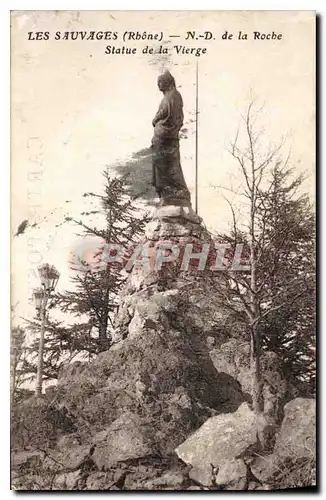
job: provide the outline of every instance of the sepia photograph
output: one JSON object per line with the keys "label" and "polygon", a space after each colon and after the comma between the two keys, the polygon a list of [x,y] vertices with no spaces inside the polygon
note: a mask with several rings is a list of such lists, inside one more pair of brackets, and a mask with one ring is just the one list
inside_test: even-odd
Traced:
{"label": "sepia photograph", "polygon": [[180,11],[16,10],[10,14],[11,220],[10,450],[10,489],[22,491],[198,491],[316,491],[316,12],[307,10]]}

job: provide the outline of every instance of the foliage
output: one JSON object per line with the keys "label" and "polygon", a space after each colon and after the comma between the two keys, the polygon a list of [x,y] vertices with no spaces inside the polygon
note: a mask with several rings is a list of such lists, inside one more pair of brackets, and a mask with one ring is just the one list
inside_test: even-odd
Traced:
{"label": "foliage", "polygon": [[24,368],[24,365],[26,361],[27,352],[26,343],[26,332],[22,327],[16,326],[11,329],[10,357],[11,367],[10,373],[11,383],[11,397],[13,403],[20,399],[23,395],[24,390],[22,387],[26,380],[26,376]]}
{"label": "foliage", "polygon": [[[88,335],[89,332],[83,329],[83,325],[75,325],[66,327],[62,323],[48,317],[45,326],[44,346],[43,367],[43,379],[48,380],[57,379],[60,368],[66,363],[72,362],[78,356],[84,357],[98,350],[98,341]],[[32,335],[32,340],[26,348],[26,356],[22,364],[22,370],[25,376],[25,381],[32,382],[35,378],[37,371],[37,363],[41,325],[38,320],[32,320],[27,322],[28,324],[27,328]]]}
{"label": "foliage", "polygon": [[[129,196],[128,180],[127,176],[111,179],[107,171],[103,173],[105,179],[104,194],[85,193],[84,195],[95,199],[99,205],[99,213],[106,221],[103,229],[96,227],[87,221],[87,213],[85,219],[71,219],[78,227],[82,228],[84,236],[96,236],[101,243],[99,248],[94,250],[93,261],[91,265],[83,260],[77,263],[76,275],[71,279],[75,289],[56,295],[55,305],[60,308],[63,312],[72,314],[82,322],[78,326],[74,325],[70,333],[70,337],[76,336],[75,341],[78,346],[87,336],[88,340],[82,350],[86,350],[91,354],[108,349],[110,345],[111,332],[113,327],[112,319],[117,307],[118,296],[127,277],[123,270],[124,258],[137,242],[143,230],[146,219],[140,212],[140,208],[136,206],[135,199]],[[125,251],[121,262],[108,262],[109,257],[107,250],[109,244],[120,246]]]}
{"label": "foliage", "polygon": [[[271,174],[271,189],[262,193],[261,223],[265,226],[266,238],[269,242],[269,248],[261,262],[269,271],[266,286],[267,291],[274,290],[273,310],[265,319],[262,325],[263,335],[263,345],[268,349],[278,353],[283,365],[283,372],[286,379],[296,386],[300,386],[300,381],[308,382],[311,391],[313,389],[315,374],[315,264],[315,219],[312,207],[306,195],[298,195],[297,191],[302,188],[303,176],[294,177],[290,169],[276,165]],[[297,289],[298,283],[302,289]]]}
{"label": "foliage", "polygon": [[314,312],[314,302],[312,294],[314,290],[314,216],[307,196],[298,194],[303,182],[302,176],[294,177],[288,166],[289,159],[282,160],[281,152],[283,144],[263,148],[260,141],[262,133],[256,130],[256,115],[251,102],[243,119],[245,140],[239,147],[239,131],[231,146],[230,153],[239,165],[243,180],[241,194],[245,200],[242,212],[246,222],[241,225],[237,219],[234,205],[229,202],[233,218],[233,229],[226,239],[234,249],[237,243],[244,243],[244,256],[249,257],[250,271],[234,271],[229,265],[220,275],[215,284],[221,303],[246,324],[251,343],[251,361],[253,373],[253,400],[256,411],[262,411],[262,378],[260,362],[261,354],[265,346],[283,355],[285,372],[295,366],[296,376],[305,372],[307,365],[307,355],[309,351],[309,364],[312,360],[314,328],[310,322]]}
{"label": "foliage", "polygon": [[287,459],[277,471],[269,481],[269,487],[276,490],[292,488],[299,488],[316,487],[316,461],[314,457],[299,457],[294,459]]}

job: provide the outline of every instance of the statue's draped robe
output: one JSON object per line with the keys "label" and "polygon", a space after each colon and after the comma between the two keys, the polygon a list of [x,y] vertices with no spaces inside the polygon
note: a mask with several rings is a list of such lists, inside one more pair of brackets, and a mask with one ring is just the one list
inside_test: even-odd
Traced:
{"label": "statue's draped robe", "polygon": [[158,111],[153,120],[154,134],[152,141],[153,163],[153,175],[152,182],[157,192],[164,202],[171,203],[190,204],[190,194],[184,179],[180,161],[179,138],[179,132],[183,124],[183,103],[181,95],[173,86],[164,92],[164,97],[161,102]]}

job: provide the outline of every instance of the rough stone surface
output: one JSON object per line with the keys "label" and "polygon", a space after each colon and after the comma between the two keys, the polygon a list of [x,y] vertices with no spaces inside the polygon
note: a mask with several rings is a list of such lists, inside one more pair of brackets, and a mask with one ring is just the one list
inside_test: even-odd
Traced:
{"label": "rough stone surface", "polygon": [[86,484],[87,490],[105,490],[113,486],[114,482],[114,476],[113,472],[109,471],[111,472],[94,472],[89,475],[87,479]]}
{"label": "rough stone surface", "polygon": [[153,451],[147,441],[146,435],[147,429],[143,426],[140,418],[136,415],[130,412],[126,412],[113,422],[106,432],[106,435],[103,441],[97,442],[92,458],[99,470],[106,469],[118,462],[142,457],[151,454]]}
{"label": "rough stone surface", "polygon": [[214,485],[212,471],[212,467],[210,464],[209,466],[203,467],[196,466],[191,469],[189,473],[189,475],[190,479],[191,479],[197,483],[199,483],[204,486],[210,487]]}
{"label": "rough stone surface", "polygon": [[250,468],[253,473],[267,489],[287,488],[303,486],[312,486],[315,482],[316,433],[315,424],[315,399],[296,398],[288,403],[284,409],[284,418],[280,429],[277,435],[273,453],[264,456],[258,455],[251,460]]}
{"label": "rough stone surface", "polygon": [[67,472],[76,470],[84,465],[88,458],[90,454],[91,450],[91,444],[85,444],[81,445],[68,446],[64,449],[62,448],[62,444],[60,449],[56,448],[48,450],[46,456],[44,457],[43,464],[45,468],[52,471],[63,470]]}
{"label": "rough stone surface", "polygon": [[172,490],[176,490],[181,488],[185,481],[184,475],[179,472],[167,472],[161,476],[144,482],[143,487],[146,490],[158,490],[163,489]]}
{"label": "rough stone surface", "polygon": [[79,445],[72,447],[67,447],[63,453],[58,457],[60,462],[64,468],[69,469],[74,469],[78,468],[82,465],[86,458],[90,454],[91,446],[89,445]]}
{"label": "rough stone surface", "polygon": [[231,460],[243,454],[257,442],[256,419],[255,414],[251,411],[246,403],[243,403],[236,412],[232,413],[218,415],[207,420],[204,425],[193,434],[183,443],[177,447],[176,452],[181,459],[188,464],[199,467],[212,465],[217,466],[227,460]]}
{"label": "rough stone surface", "polygon": [[15,468],[32,464],[39,464],[42,460],[44,458],[44,454],[42,452],[38,451],[22,451],[24,452],[13,453],[12,456],[12,467]]}
{"label": "rough stone surface", "polygon": [[79,445],[81,441],[77,438],[79,437],[74,434],[67,434],[69,435],[64,435],[59,438],[57,444],[57,448],[61,451],[65,451]]}
{"label": "rough stone surface", "polygon": [[54,485],[53,485],[55,489],[64,490],[66,487],[66,474],[64,473],[60,473],[62,474],[58,474],[55,478]]}
{"label": "rough stone surface", "polygon": [[268,483],[271,478],[279,469],[277,462],[277,458],[275,454],[270,454],[266,456],[260,455],[256,456],[251,460],[250,467],[252,472],[259,480],[263,484]]}
{"label": "rough stone surface", "polygon": [[76,486],[81,474],[80,470],[78,470],[66,474],[66,478],[65,480],[66,484],[66,488],[69,490],[75,489]]}
{"label": "rough stone surface", "polygon": [[172,462],[163,458],[159,459],[159,458],[148,457],[145,459],[140,461],[136,464],[129,467],[125,478],[124,489],[129,490],[179,490],[184,488],[189,482],[186,469],[183,465],[177,464],[175,462],[175,458],[174,456]]}
{"label": "rough stone surface", "polygon": [[232,460],[228,460],[220,464],[218,468],[218,473],[215,479],[215,484],[221,488],[231,490],[244,490],[247,485],[247,467],[242,459],[234,459]]}
{"label": "rough stone surface", "polygon": [[280,458],[284,459],[288,457],[293,458],[309,458],[313,459],[316,455],[316,403],[314,399],[296,398],[285,405],[284,410],[284,417],[281,428],[276,440],[274,452]]}

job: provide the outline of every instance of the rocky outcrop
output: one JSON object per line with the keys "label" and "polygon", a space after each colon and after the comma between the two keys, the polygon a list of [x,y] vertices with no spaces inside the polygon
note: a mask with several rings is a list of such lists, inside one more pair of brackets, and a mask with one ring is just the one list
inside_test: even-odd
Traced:
{"label": "rocky outcrop", "polygon": [[[266,397],[265,416],[258,421],[250,407],[250,377],[247,367],[248,346],[238,339],[231,340],[227,313],[217,308],[204,271],[198,270],[198,262],[191,262],[187,270],[182,265],[185,246],[191,242],[194,251],[201,250],[203,243],[211,243],[211,236],[198,216],[188,207],[165,206],[155,211],[145,233],[146,252],[140,251],[121,294],[112,347],[89,363],[74,362],[60,371],[57,385],[42,398],[31,398],[18,407],[12,442],[14,448],[12,481],[14,489],[87,490],[192,490],[228,489],[241,490],[260,488],[262,482],[251,466],[253,456],[262,453],[261,438],[269,424],[267,417],[277,412],[285,393],[277,370],[275,357],[266,354],[267,385],[274,399]],[[178,257],[167,265],[157,266],[157,241],[181,246]],[[300,413],[293,410],[298,425]]]}
{"label": "rocky outcrop", "polygon": [[254,446],[257,442],[256,418],[255,414],[251,411],[246,403],[243,403],[236,412],[224,414],[209,418],[201,427],[176,449],[176,452],[183,461],[194,466],[201,467],[205,465],[217,467],[222,463],[244,455],[246,451]]}
{"label": "rocky outcrop", "polygon": [[[80,373],[70,377],[69,384],[59,378],[56,404],[63,408],[73,419],[82,440],[99,438],[96,434],[103,432],[103,441],[117,439],[115,428],[119,426],[120,419],[125,419],[122,425],[126,433],[121,439],[130,440],[131,436],[127,428],[132,432],[138,432],[134,439],[140,443],[144,454],[161,454],[171,453],[175,447],[208,418],[217,412],[235,410],[244,400],[239,384],[229,376],[217,374],[209,357],[205,342],[193,332],[181,330],[173,326],[172,310],[178,307],[178,297],[170,291],[147,296],[143,295],[135,305],[135,316],[130,325],[127,336],[108,351],[101,354]],[[125,459],[130,458],[127,452]],[[116,448],[112,441],[111,446]]]}

